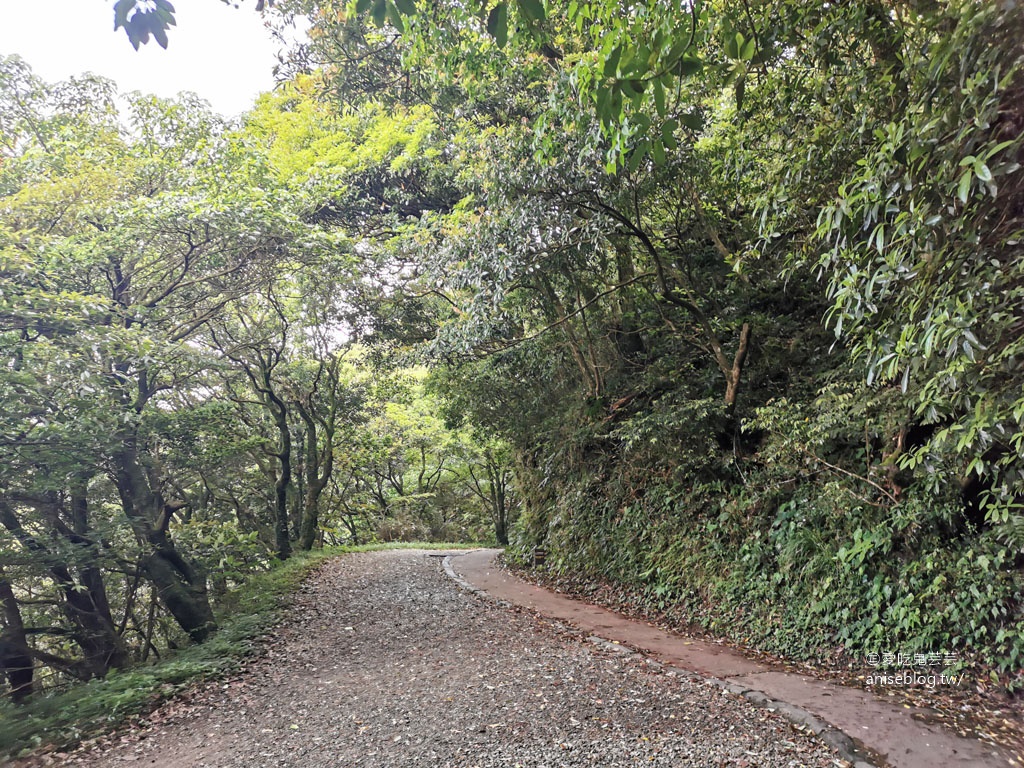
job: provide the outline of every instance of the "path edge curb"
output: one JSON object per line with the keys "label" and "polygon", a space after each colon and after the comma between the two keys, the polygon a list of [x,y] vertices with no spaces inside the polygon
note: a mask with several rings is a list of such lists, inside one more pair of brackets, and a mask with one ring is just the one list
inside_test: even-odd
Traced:
{"label": "path edge curb", "polygon": [[461,589],[489,602],[496,604],[501,607],[508,608],[516,607],[511,602],[496,598],[486,591],[477,587],[466,580],[455,571],[452,562],[453,555],[448,554],[444,557],[442,563],[446,573]]}
{"label": "path edge curb", "polygon": [[[755,706],[777,712],[793,724],[809,731],[834,750],[840,758],[851,764],[852,768],[888,768],[887,764],[868,761],[858,752],[854,739],[848,734],[826,723],[807,710],[784,701],[773,699],[762,691],[733,683],[719,678],[701,675],[695,671],[673,666],[672,670],[683,673],[686,677],[707,681],[732,694],[742,697]],[[465,591],[484,600],[505,608],[516,607],[508,601],[496,598],[486,591],[470,583],[456,572],[452,563],[452,555],[446,555],[442,562],[444,570],[450,579]],[[596,635],[589,635],[587,640],[604,648],[627,655],[643,656],[651,662],[660,666],[670,666],[659,662],[643,649],[629,647]],[[540,612],[527,609],[536,614]]]}

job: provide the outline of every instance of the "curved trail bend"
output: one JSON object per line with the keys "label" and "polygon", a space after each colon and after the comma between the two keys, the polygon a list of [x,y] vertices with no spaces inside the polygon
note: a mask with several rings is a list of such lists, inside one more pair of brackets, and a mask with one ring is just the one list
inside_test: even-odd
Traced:
{"label": "curved trail bend", "polygon": [[583,635],[465,593],[443,573],[440,558],[425,551],[399,550],[347,555],[326,562],[297,593],[290,620],[279,629],[263,655],[236,679],[208,685],[186,699],[159,708],[138,730],[62,760],[64,766],[150,766],[159,768],[439,766],[525,768],[668,766],[842,766],[819,740],[794,729],[784,718],[709,684],[683,676],[634,656],[624,656],[581,641]]}

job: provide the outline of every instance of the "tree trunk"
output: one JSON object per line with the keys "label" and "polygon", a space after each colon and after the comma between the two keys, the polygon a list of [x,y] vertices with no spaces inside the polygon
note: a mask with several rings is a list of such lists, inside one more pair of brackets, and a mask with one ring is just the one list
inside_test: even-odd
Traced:
{"label": "tree trunk", "polygon": [[97,562],[96,545],[85,538],[89,532],[87,487],[84,481],[71,489],[71,508],[73,529],[79,540],[74,544],[84,551],[78,561],[85,564],[79,567],[79,579],[83,588],[81,597],[94,647],[94,655],[91,662],[102,669],[101,677],[111,668],[124,669],[129,665],[129,651],[113,620],[101,570]]}
{"label": "tree trunk", "polygon": [[319,449],[316,423],[311,412],[301,406],[298,411],[306,426],[306,485],[303,503],[301,529],[298,543],[300,548],[307,551],[313,548],[319,527],[319,500],[330,479],[333,469],[333,443],[335,430],[333,415],[327,420],[322,431],[324,445],[322,455]]}
{"label": "tree trunk", "polygon": [[750,323],[742,323],[737,350],[731,362],[726,357],[716,337],[708,331],[710,341],[716,360],[726,381],[726,389],[724,401],[730,416],[734,413],[738,395],[745,360],[748,353],[751,331]]}
{"label": "tree trunk", "polygon": [[287,421],[287,411],[283,402],[271,393],[267,395],[271,400],[271,411],[278,430],[279,440],[277,454],[279,462],[278,474],[275,484],[275,533],[276,557],[282,561],[288,559],[291,554],[288,507],[288,492],[292,477],[291,454],[292,448],[290,431]]}
{"label": "tree trunk", "polygon": [[508,535],[508,510],[505,486],[505,480],[501,469],[491,464],[488,468],[490,479],[493,514],[497,542],[502,546],[507,546],[509,542]]}
{"label": "tree trunk", "polygon": [[159,492],[151,489],[138,457],[135,434],[122,435],[121,449],[114,454],[115,481],[125,514],[139,542],[147,553],[141,560],[142,571],[155,588],[160,600],[184,631],[196,642],[203,642],[216,628],[207,590],[205,575],[198,567],[178,552],[167,530],[170,520],[170,510]]}
{"label": "tree trunk", "polygon": [[504,546],[509,545],[507,511],[504,507],[504,504],[496,501],[495,506],[495,515],[494,513],[496,539],[499,545]]}
{"label": "tree trunk", "polygon": [[[128,662],[127,649],[112,620],[101,576],[95,566],[82,568],[82,583],[76,582],[67,563],[51,551],[26,530],[12,507],[4,502],[0,502],[0,521],[28,551],[37,557],[59,589],[62,597],[61,607],[72,629],[72,637],[83,651],[85,677],[104,677],[111,667],[126,667]],[[44,497],[37,502],[60,535],[68,533],[66,527],[62,530],[57,527],[57,501],[54,493],[52,498]],[[73,546],[80,546],[85,539],[72,531],[69,537]]]}
{"label": "tree trunk", "polygon": [[11,701],[16,704],[22,704],[34,691],[34,663],[32,657],[26,652],[27,640],[19,606],[10,583],[6,580],[0,568],[0,601],[3,605],[4,629],[0,637],[0,666],[9,684]]}

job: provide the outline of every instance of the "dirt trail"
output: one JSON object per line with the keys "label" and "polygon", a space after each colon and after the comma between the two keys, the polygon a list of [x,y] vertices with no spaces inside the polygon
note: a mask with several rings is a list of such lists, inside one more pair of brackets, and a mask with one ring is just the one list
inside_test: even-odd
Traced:
{"label": "dirt trail", "polygon": [[280,628],[263,655],[235,680],[213,684],[156,711],[142,729],[61,759],[61,766],[156,766],[166,768],[409,766],[522,767],[619,766],[839,766],[826,746],[778,716],[706,683],[689,679],[636,657],[626,657],[581,641],[583,636],[520,611],[501,608],[461,591],[442,571],[440,559],[424,551],[401,550],[349,555],[327,562],[302,588],[289,622]]}

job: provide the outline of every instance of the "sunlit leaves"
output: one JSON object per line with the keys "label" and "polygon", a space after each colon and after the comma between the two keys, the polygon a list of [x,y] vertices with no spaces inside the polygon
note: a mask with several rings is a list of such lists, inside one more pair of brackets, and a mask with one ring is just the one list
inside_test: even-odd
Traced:
{"label": "sunlit leaves", "polygon": [[[1023,352],[1016,335],[1007,330],[1020,319],[1024,302],[1018,258],[1020,219],[1003,188],[1019,186],[1015,149],[1023,139],[1007,140],[993,127],[1014,96],[1005,87],[1015,78],[1001,69],[1006,56],[990,39],[1009,41],[1008,25],[993,5],[981,13],[969,10],[931,45],[934,63],[908,96],[911,104],[929,104],[928,109],[905,108],[870,133],[870,143],[839,186],[836,200],[821,211],[816,235],[826,248],[819,261],[834,304],[829,317],[838,337],[855,341],[854,352],[865,361],[869,385],[893,384],[908,395],[919,419],[928,424],[949,424],[907,459],[908,466],[921,467],[924,455],[957,458],[966,473],[986,478],[995,488],[985,499],[993,522],[1005,516],[1015,494],[1020,494],[1020,442],[1012,439],[1024,426],[1019,420],[1020,384],[1009,362]],[[938,28],[947,21],[938,15],[930,21]],[[937,102],[936,93],[958,94]],[[843,140],[856,144],[862,139],[843,135]]]}
{"label": "sunlit leaves", "polygon": [[[666,118],[678,111],[680,82],[702,71],[707,53],[699,50],[707,41],[712,22],[706,12],[683,2],[662,3],[625,17],[616,5],[599,2],[574,2],[556,14],[540,0],[500,1],[456,11],[450,22],[428,21],[412,2],[396,10],[408,19],[404,25],[408,38],[407,66],[417,67],[438,55],[453,58],[453,62],[476,58],[486,46],[483,40],[473,41],[476,32],[517,61],[538,51],[558,62],[577,85],[575,97],[589,102],[610,144],[605,164],[613,171],[626,156],[637,152],[631,141],[638,116]],[[663,140],[660,129],[647,136],[643,130],[644,154],[661,166],[674,148]],[[395,28],[401,26],[370,2],[353,2],[349,8],[356,13],[368,13],[378,28],[388,19]],[[738,55],[751,56],[751,40],[733,35]],[[565,50],[593,50],[595,54],[563,56]],[[453,40],[466,40],[459,52],[449,50]],[[417,23],[408,26],[413,16]]]}

